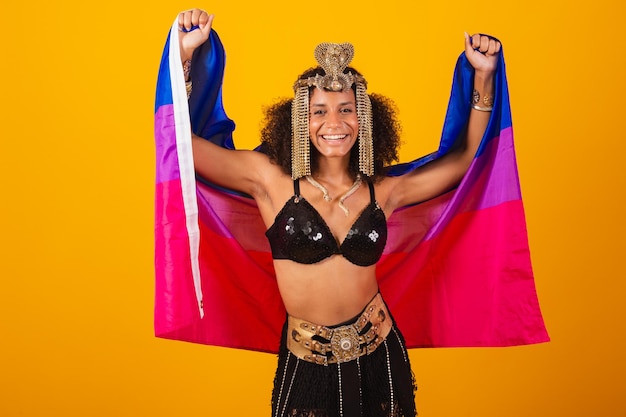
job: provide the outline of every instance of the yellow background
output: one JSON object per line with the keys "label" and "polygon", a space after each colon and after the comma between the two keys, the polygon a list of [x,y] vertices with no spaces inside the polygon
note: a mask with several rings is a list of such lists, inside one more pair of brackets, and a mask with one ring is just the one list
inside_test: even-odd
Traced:
{"label": "yellow background", "polygon": [[624,3],[618,0],[477,2],[453,1],[252,2],[226,1],[205,4],[158,0],[147,3],[114,0],[91,5],[83,2],[4,2],[0,9],[4,23],[1,67],[0,230],[0,416],[268,416],[275,356],[155,339],[152,334],[153,280],[152,254],[154,157],[152,116],[155,81],[165,35],[178,11],[197,5],[216,12],[215,24],[228,52],[225,98],[228,114],[237,121],[236,142],[240,148],[256,145],[262,105],[289,94],[294,77],[313,62],[312,50],[319,41],[354,42],[356,49],[355,66],[365,73],[372,90],[395,98],[404,126],[403,161],[430,151],[436,146],[445,110],[453,66],[463,46],[463,31],[491,33],[503,40],[508,70],[519,166],[539,298],[553,342],[516,348],[413,350],[410,354],[418,382],[417,404],[421,416],[601,416],[626,416],[625,303],[624,155],[626,134],[622,125],[625,90]]}

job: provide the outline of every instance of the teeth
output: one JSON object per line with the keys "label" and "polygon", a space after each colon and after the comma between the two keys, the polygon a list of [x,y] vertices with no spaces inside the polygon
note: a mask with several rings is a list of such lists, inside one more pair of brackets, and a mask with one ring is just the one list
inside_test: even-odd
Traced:
{"label": "teeth", "polygon": [[336,140],[345,138],[348,135],[324,135],[323,138],[327,140]]}

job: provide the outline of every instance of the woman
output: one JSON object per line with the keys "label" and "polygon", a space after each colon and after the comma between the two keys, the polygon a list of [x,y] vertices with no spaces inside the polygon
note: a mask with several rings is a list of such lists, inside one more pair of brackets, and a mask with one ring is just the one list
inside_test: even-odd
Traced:
{"label": "woman", "polygon": [[[382,253],[387,234],[386,221],[396,209],[431,199],[453,188],[461,181],[475,154],[489,121],[493,94],[493,83],[500,43],[486,35],[465,35],[465,54],[474,69],[474,102],[464,136],[449,154],[404,175],[386,177],[384,167],[395,159],[398,141],[392,109],[384,98],[365,94],[365,79],[349,66],[353,51],[350,44],[322,44],[315,50],[319,66],[305,73],[295,82],[296,99],[273,106],[263,135],[266,153],[225,149],[193,135],[193,158],[197,174],[211,183],[247,194],[254,199],[267,230],[279,291],[288,315],[284,328],[272,402],[274,416],[415,416],[413,380],[403,339],[378,291],[376,264]],[[214,17],[202,10],[194,9],[179,14],[181,62],[188,77],[194,51],[208,39]],[[290,162],[285,163],[285,149],[291,149]],[[284,118],[286,108],[291,118],[291,124]]]}

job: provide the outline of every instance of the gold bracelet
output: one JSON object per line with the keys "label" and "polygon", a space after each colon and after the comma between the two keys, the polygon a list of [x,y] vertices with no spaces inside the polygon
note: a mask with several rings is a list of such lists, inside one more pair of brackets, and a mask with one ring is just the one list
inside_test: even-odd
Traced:
{"label": "gold bracelet", "polygon": [[189,99],[192,91],[192,82],[190,81],[186,81],[185,83],[187,95],[187,99]]}
{"label": "gold bracelet", "polygon": [[476,105],[472,105],[472,108],[478,111],[487,112],[491,112],[493,109],[493,107],[483,107]]}
{"label": "gold bracelet", "polygon": [[[488,94],[485,94],[482,101],[487,107],[488,108],[492,108],[493,106],[494,96],[490,94],[486,93]],[[481,100],[480,99],[480,93],[475,89],[474,88],[472,95],[472,104],[475,105],[479,104]]]}

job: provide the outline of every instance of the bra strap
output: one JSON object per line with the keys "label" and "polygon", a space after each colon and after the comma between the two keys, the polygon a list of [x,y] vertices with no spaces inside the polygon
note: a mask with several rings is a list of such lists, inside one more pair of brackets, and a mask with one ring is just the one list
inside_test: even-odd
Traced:
{"label": "bra strap", "polygon": [[366,181],[369,187],[371,203],[375,203],[375,195],[374,186],[370,179],[366,177]]}
{"label": "bra strap", "polygon": [[298,196],[299,198],[300,194],[299,179],[299,178],[294,180],[294,196]]}

